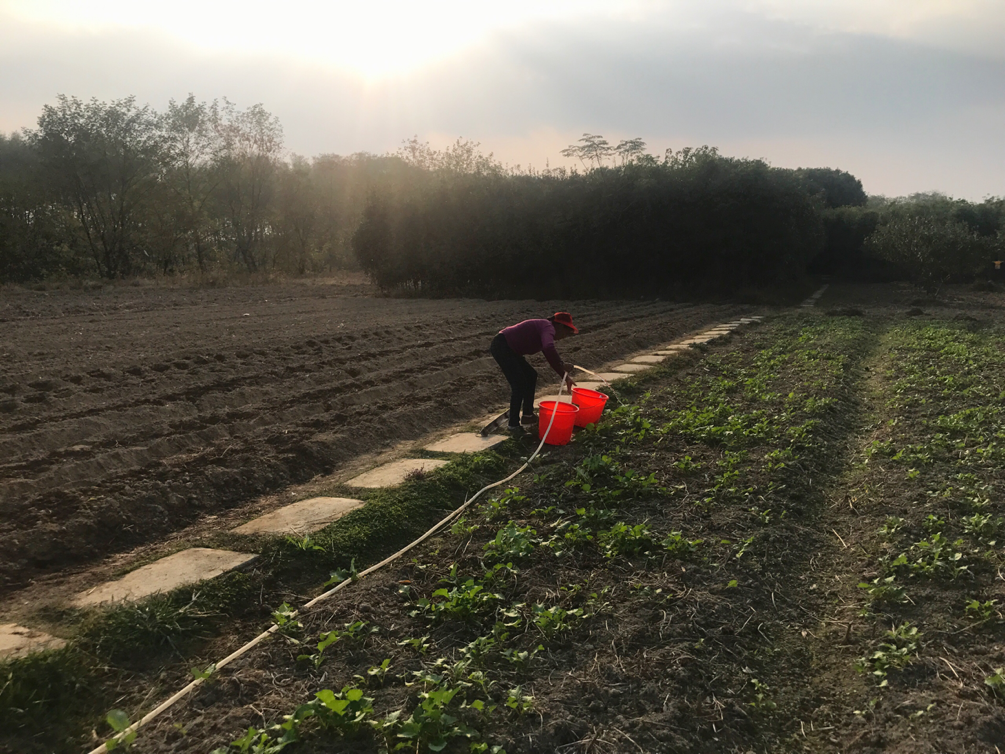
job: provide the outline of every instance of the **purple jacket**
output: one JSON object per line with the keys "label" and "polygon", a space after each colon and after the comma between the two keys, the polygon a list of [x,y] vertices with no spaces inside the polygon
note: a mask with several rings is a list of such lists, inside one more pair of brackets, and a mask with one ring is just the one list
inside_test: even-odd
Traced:
{"label": "purple jacket", "polygon": [[555,327],[548,319],[530,319],[504,329],[500,331],[504,336],[509,347],[517,354],[523,356],[535,353],[542,352],[551,366],[560,377],[565,375],[566,370],[555,346]]}

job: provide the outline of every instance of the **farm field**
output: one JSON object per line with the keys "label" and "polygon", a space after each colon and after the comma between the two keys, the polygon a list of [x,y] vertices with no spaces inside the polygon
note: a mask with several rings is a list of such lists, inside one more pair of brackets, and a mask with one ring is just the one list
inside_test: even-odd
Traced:
{"label": "farm field", "polygon": [[[97,292],[4,290],[0,298],[0,597],[48,574],[58,574],[155,540],[266,494],[335,470],[354,458],[477,416],[506,401],[505,383],[486,349],[492,335],[509,323],[571,307],[585,332],[563,351],[566,358],[589,367],[749,309],[645,302],[563,302],[381,299],[370,296],[363,285],[294,285],[203,290],[164,288],[107,288]],[[543,391],[553,382],[542,372]]]}
{"label": "farm field", "polygon": [[[274,542],[253,572],[81,620],[68,649],[3,666],[0,717],[12,751],[79,751],[92,727],[100,737],[112,733],[101,718],[114,706],[134,720],[200,672],[208,677],[196,692],[143,730],[133,746],[144,752],[380,752],[386,750],[468,752],[845,752],[998,752],[1005,737],[1005,598],[1002,487],[1003,308],[995,296],[954,291],[939,302],[922,301],[908,288],[835,286],[810,310],[783,312],[721,344],[698,348],[623,384],[601,426],[543,454],[534,467],[408,556],[294,618],[291,611],[321,586],[370,565],[419,533],[480,486],[516,468],[531,446],[515,440],[367,498],[367,505],[305,540]],[[216,674],[209,665],[273,622],[278,634]],[[45,725],[47,709],[61,724]]]}

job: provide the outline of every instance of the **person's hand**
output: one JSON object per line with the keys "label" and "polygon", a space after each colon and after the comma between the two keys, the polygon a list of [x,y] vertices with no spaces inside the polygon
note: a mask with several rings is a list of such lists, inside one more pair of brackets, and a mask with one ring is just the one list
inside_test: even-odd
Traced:
{"label": "person's hand", "polygon": [[566,376],[565,381],[567,391],[570,393],[576,384],[574,380],[570,376]]}

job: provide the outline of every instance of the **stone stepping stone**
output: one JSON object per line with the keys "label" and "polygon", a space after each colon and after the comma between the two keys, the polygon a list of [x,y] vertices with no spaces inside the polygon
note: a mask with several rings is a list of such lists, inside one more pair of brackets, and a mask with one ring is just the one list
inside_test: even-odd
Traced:
{"label": "stone stepping stone", "polygon": [[654,355],[666,357],[677,356],[681,355],[690,351],[689,346],[680,346],[669,349],[654,351]]}
{"label": "stone stepping stone", "polygon": [[72,601],[73,606],[88,607],[110,602],[133,601],[158,593],[210,579],[246,564],[259,557],[254,554],[204,548],[189,548],[142,567],[117,580],[109,582],[77,595]]}
{"label": "stone stepping stone", "polygon": [[350,486],[365,488],[379,488],[393,486],[403,483],[409,474],[419,471],[432,471],[448,463],[448,461],[440,459],[404,459],[391,462],[359,475],[346,483]]}
{"label": "stone stepping stone", "polygon": [[665,360],[665,356],[652,354],[654,355],[641,355],[633,358],[631,363],[646,364],[657,364],[661,363]]}
{"label": "stone stepping stone", "polygon": [[603,373],[598,373],[595,375],[589,375],[590,378],[597,378],[609,382],[613,382],[620,379],[625,379],[627,375],[623,373],[613,372],[605,372]]}
{"label": "stone stepping stone", "polygon": [[331,497],[318,497],[297,502],[283,507],[235,528],[233,532],[240,534],[298,534],[314,532],[351,511],[362,506],[364,502],[354,499]]}
{"label": "stone stepping stone", "polygon": [[37,630],[10,623],[0,625],[0,659],[11,659],[24,656],[34,652],[58,649],[66,644],[64,640]]}
{"label": "stone stepping stone", "polygon": [[651,368],[651,365],[635,363],[626,363],[613,367],[613,369],[620,372],[635,373],[645,371]]}
{"label": "stone stepping stone", "polygon": [[461,433],[450,436],[424,448],[430,451],[450,453],[470,453],[479,452],[490,448],[506,440],[506,436],[496,435],[491,435],[483,437],[475,433]]}

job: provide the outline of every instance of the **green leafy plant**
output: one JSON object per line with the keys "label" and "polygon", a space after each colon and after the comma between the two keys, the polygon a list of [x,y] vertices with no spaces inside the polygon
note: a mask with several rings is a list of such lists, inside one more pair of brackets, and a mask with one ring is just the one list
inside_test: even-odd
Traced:
{"label": "green leafy plant", "polygon": [[491,609],[502,600],[502,596],[486,589],[484,585],[470,578],[457,587],[436,589],[429,599],[421,598],[415,602],[418,609],[413,615],[424,613],[434,620],[441,620],[449,618],[465,621],[470,621]]}
{"label": "green leafy plant", "polygon": [[471,739],[478,736],[478,732],[461,721],[451,710],[455,698],[461,691],[460,687],[444,687],[437,685],[431,689],[419,693],[419,703],[407,718],[401,719],[401,711],[390,714],[378,727],[388,739],[403,739],[393,747],[397,750],[408,750],[419,751],[424,748],[434,752],[443,751],[451,740],[462,737]]}
{"label": "green leafy plant", "polygon": [[1005,668],[1000,667],[994,669],[992,673],[985,677],[984,681],[991,691],[993,695],[1001,699],[1005,699]]}
{"label": "green leafy plant", "polygon": [[216,664],[214,663],[201,670],[196,667],[191,668],[190,672],[195,679],[207,680],[216,672]]}
{"label": "green leafy plant", "polygon": [[421,637],[415,637],[407,638],[397,643],[400,646],[410,646],[421,655],[425,656],[427,654],[430,647],[429,636],[428,635]]}
{"label": "green leafy plant", "polygon": [[750,707],[762,712],[775,710],[777,705],[768,695],[770,687],[756,678],[752,677],[750,682],[754,690],[754,697],[752,701],[748,703]]}
{"label": "green leafy plant", "polygon": [[309,534],[301,537],[290,535],[285,536],[285,542],[301,552],[324,551],[324,548],[316,543]]}
{"label": "green leafy plant", "polygon": [[519,715],[525,714],[533,708],[534,704],[534,700],[533,696],[523,694],[522,686],[516,686],[508,692],[505,702],[505,706],[517,713]]}
{"label": "green leafy plant", "polygon": [[315,700],[310,704],[314,716],[322,727],[350,734],[358,733],[369,716],[373,713],[372,698],[366,697],[363,691],[357,688],[346,686],[338,694],[329,689],[322,690],[315,695]]}
{"label": "green leafy plant", "polygon": [[290,636],[302,630],[304,625],[296,618],[298,612],[285,602],[271,614],[274,623],[284,635]]}
{"label": "green leafy plant", "polygon": [[642,523],[630,526],[622,522],[617,522],[609,530],[598,532],[597,541],[605,557],[612,558],[623,555],[635,555],[648,552],[654,545],[648,523]]}
{"label": "green leafy plant", "polygon": [[679,558],[683,558],[690,554],[695,552],[703,544],[704,540],[700,539],[689,539],[685,537],[681,531],[672,531],[661,541],[660,545],[671,555]]}
{"label": "green leafy plant", "polygon": [[916,626],[906,623],[899,626],[894,626],[891,630],[886,632],[887,641],[881,643],[875,651],[857,661],[855,667],[860,672],[868,672],[881,681],[879,685],[884,688],[888,683],[888,674],[891,669],[901,669],[907,666],[918,653],[918,640],[921,635]]}
{"label": "green leafy plant", "polygon": [[533,552],[537,539],[537,532],[529,526],[520,527],[511,520],[503,528],[499,530],[494,538],[484,545],[485,554],[484,559],[488,564],[512,561],[518,561],[527,557]]}
{"label": "green leafy plant", "polygon": [[112,709],[106,716],[106,721],[115,732],[116,737],[110,739],[106,742],[105,747],[107,751],[113,751],[120,747],[124,750],[128,750],[137,737],[137,731],[132,731],[126,732],[130,725],[129,717],[124,711],[117,709]]}
{"label": "green leafy plant", "polygon": [[560,633],[570,630],[575,622],[583,618],[584,612],[582,608],[567,610],[559,606],[546,607],[540,604],[534,604],[531,609],[533,623],[546,637],[551,638]]}
{"label": "green leafy plant", "polygon": [[976,599],[972,599],[966,604],[965,609],[967,616],[982,622],[989,621],[997,616],[998,600],[994,599],[987,600],[982,602]]}
{"label": "green leafy plant", "polygon": [[879,577],[869,582],[860,582],[857,588],[865,590],[873,603],[879,603],[900,604],[908,601],[907,595],[904,588],[896,584],[896,574],[886,577]]}

